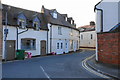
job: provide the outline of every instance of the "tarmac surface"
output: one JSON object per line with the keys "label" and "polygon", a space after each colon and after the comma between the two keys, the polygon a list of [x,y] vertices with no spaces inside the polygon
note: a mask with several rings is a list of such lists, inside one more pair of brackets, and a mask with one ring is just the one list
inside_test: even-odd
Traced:
{"label": "tarmac surface", "polygon": [[[2,69],[3,73],[2,75],[3,79],[1,80],[22,80],[20,79],[25,80],[112,80],[111,78],[107,79],[104,78],[98,75],[96,75],[85,69],[82,64],[82,61],[88,57],[93,56],[91,55],[95,54],[95,50],[85,50],[85,49],[81,52],[76,52],[74,53],[61,55],[47,56],[38,57],[30,59],[16,61],[6,62],[5,62],[1,65],[3,66]],[[90,63],[91,65],[93,61],[91,61]]]}

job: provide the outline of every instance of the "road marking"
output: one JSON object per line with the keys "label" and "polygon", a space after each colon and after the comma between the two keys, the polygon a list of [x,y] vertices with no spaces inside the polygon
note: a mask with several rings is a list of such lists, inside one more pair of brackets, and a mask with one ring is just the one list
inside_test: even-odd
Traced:
{"label": "road marking", "polygon": [[93,56],[89,57],[82,61],[82,66],[87,70],[92,73],[94,73],[94,74],[104,78],[111,78],[107,76],[97,72],[98,71],[95,71],[90,68],[86,65],[86,61],[90,59],[96,55],[91,55]]}
{"label": "road marking", "polygon": [[81,48],[79,49],[88,50],[95,50],[97,49],[85,48]]}
{"label": "road marking", "polygon": [[41,65],[40,67],[45,75],[49,80],[52,80],[49,76],[45,71],[43,67]]}

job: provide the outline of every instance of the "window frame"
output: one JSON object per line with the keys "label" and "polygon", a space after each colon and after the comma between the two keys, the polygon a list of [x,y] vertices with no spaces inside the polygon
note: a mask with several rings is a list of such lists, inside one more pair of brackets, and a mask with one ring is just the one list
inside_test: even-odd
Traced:
{"label": "window frame", "polygon": [[[33,20],[33,26],[35,30],[39,31],[40,29],[40,19],[36,16]],[[36,23],[36,27],[35,25]]]}
{"label": "window frame", "polygon": [[63,43],[61,43],[61,49],[63,49]]}
{"label": "window frame", "polygon": [[[19,26],[19,28],[24,29],[25,29],[27,24],[26,23],[26,15],[25,17],[24,13],[20,13],[18,16],[18,21],[17,22]],[[21,26],[20,24],[21,22]]]}
{"label": "window frame", "polygon": [[53,18],[56,19],[57,19],[58,15],[56,9],[52,14]]}
{"label": "window frame", "polygon": [[[40,27],[39,26],[39,22],[35,21],[33,23],[33,28],[34,26],[35,30],[39,31]],[[36,25],[36,26],[35,27],[35,25]]]}
{"label": "window frame", "polygon": [[83,34],[81,34],[81,40],[83,40]]}
{"label": "window frame", "polygon": [[25,39],[21,39],[21,49],[30,50],[36,50],[36,39],[32,39],[24,38]]}
{"label": "window frame", "polygon": [[93,35],[91,33],[91,39],[93,39]]}
{"label": "window frame", "polygon": [[24,19],[18,19],[18,22],[19,28],[25,29],[26,28],[26,24]]}
{"label": "window frame", "polygon": [[58,26],[58,35],[62,35],[62,27]]}
{"label": "window frame", "polygon": [[73,40],[71,40],[70,43],[70,48],[73,49]]}
{"label": "window frame", "polygon": [[59,49],[59,43],[57,43],[57,49]]}

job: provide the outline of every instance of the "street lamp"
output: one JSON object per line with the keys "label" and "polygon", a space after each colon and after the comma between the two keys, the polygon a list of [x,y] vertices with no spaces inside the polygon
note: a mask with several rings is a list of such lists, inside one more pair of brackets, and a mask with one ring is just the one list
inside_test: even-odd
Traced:
{"label": "street lamp", "polygon": [[7,60],[7,43],[6,45],[7,41],[8,29],[7,30],[8,18],[8,10],[10,10],[10,6],[9,5],[6,9],[5,18],[5,23],[4,36],[5,34],[4,43],[4,49],[5,61]]}

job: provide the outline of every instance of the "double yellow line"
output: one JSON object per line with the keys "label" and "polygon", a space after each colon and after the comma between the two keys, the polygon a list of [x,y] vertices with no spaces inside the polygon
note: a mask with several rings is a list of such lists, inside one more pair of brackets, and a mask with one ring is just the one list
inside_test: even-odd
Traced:
{"label": "double yellow line", "polygon": [[[111,78],[98,72],[94,70],[87,66],[87,64],[86,64],[88,60],[89,60],[95,56],[95,54],[91,56],[82,61],[82,65],[85,69],[94,74],[103,78]],[[99,71],[99,70],[98,69],[98,71]]]}
{"label": "double yellow line", "polygon": [[97,49],[85,48],[81,48],[79,49],[91,50],[95,50]]}

